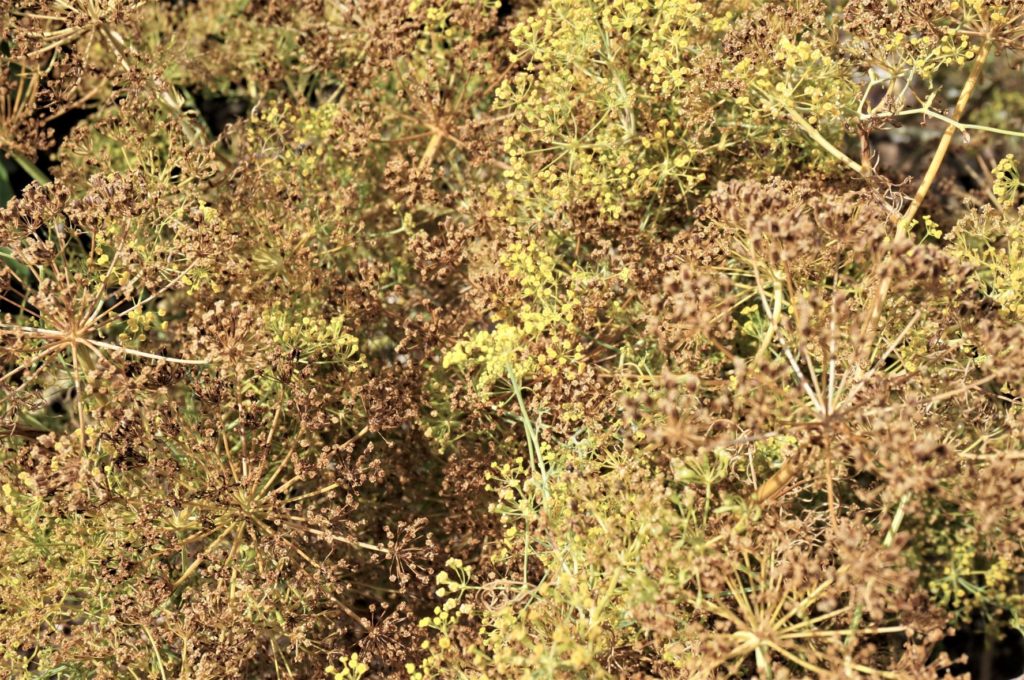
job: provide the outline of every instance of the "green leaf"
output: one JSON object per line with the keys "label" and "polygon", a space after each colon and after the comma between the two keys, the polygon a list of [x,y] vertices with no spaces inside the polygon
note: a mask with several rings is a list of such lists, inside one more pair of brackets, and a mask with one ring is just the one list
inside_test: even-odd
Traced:
{"label": "green leaf", "polygon": [[16,151],[10,151],[8,155],[13,160],[34,180],[40,184],[45,185],[51,182],[49,176],[44,172],[34,163],[26,157]]}
{"label": "green leaf", "polygon": [[9,172],[7,168],[6,163],[0,160],[0,207],[4,206],[10,199],[14,197],[14,192],[10,180]]}

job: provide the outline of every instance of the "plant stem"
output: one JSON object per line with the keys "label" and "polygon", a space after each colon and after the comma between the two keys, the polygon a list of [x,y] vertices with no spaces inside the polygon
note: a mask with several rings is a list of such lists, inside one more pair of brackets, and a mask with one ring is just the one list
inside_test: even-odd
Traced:
{"label": "plant stem", "polygon": [[797,475],[799,468],[791,458],[786,460],[775,474],[764,482],[756,491],[754,495],[754,500],[757,504],[761,504],[769,500],[779,493],[786,484]]}
{"label": "plant stem", "polygon": [[975,124],[963,123],[952,118],[932,110],[926,107],[919,107],[917,108],[904,110],[897,113],[883,115],[903,116],[920,115],[927,116],[946,123],[957,131],[965,132],[971,130],[1013,137],[1024,137],[1024,131],[1011,130]]}
{"label": "plant stem", "polygon": [[897,239],[904,235],[908,226],[912,221],[927,195],[935,179],[948,151],[954,135],[960,125],[959,121],[965,111],[970,98],[981,77],[990,48],[990,44],[986,42],[980,48],[974,64],[957,100],[951,119],[939,142],[938,146],[924,177],[910,205],[897,224]]}
{"label": "plant stem", "polygon": [[832,144],[826,139],[820,133],[810,122],[792,107],[786,107],[786,113],[806,134],[827,152],[847,167],[860,175],[866,174],[865,168],[859,163],[855,161]]}
{"label": "plant stem", "polygon": [[[957,100],[950,123],[945,130],[923,179],[910,205],[898,221],[893,241],[897,242],[906,236],[909,227],[928,194],[948,151],[959,122],[965,111],[970,98],[981,77],[991,46],[987,41],[980,48],[974,64]],[[870,339],[868,344],[873,344],[880,316],[892,282],[891,276],[887,275],[882,279],[869,307],[869,315],[865,322],[864,337]]]}
{"label": "plant stem", "polygon": [[904,518],[906,505],[910,498],[910,494],[906,492],[901,498],[896,509],[891,523],[883,540],[883,546],[887,548],[892,546],[895,536],[898,532]]}
{"label": "plant stem", "polygon": [[36,164],[20,153],[11,149],[7,155],[13,160],[35,181],[41,185],[45,185],[51,182],[49,176],[39,168]]}
{"label": "plant stem", "polygon": [[186,365],[208,365],[210,362],[204,359],[194,360],[169,357],[123,347],[114,344],[96,340],[86,340],[87,344],[117,353],[127,354],[133,356],[171,363]]}
{"label": "plant stem", "polygon": [[420,169],[428,167],[432,161],[438,150],[443,137],[441,132],[436,131],[431,137],[418,165]]}
{"label": "plant stem", "polygon": [[522,393],[522,387],[514,371],[509,368],[509,378],[520,409],[522,422],[527,439],[528,449],[534,464],[541,476],[542,490],[545,500],[550,497],[547,472],[543,457],[539,438],[526,409],[526,405]]}

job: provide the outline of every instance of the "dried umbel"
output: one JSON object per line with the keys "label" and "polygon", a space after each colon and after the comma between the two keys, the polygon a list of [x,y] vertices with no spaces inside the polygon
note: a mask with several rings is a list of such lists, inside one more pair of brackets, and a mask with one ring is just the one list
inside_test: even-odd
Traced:
{"label": "dried umbel", "polygon": [[[719,678],[983,676],[1024,620],[1024,407],[1024,211],[1019,171],[1024,7],[1016,0],[609,0],[296,2],[0,0],[0,675],[5,677],[316,678],[402,677]],[[959,639],[982,636],[962,660]]]}
{"label": "dried umbel", "polygon": [[[3,210],[6,225],[4,316],[0,331],[5,339],[0,381],[4,388],[4,427],[9,429],[32,411],[45,410],[46,402],[36,403],[45,391],[73,386],[82,405],[93,369],[109,361],[156,360],[184,364],[201,364],[201,359],[159,356],[139,345],[149,337],[167,337],[167,308],[159,306],[163,300],[196,285],[214,255],[202,245],[198,235],[218,228],[202,204],[189,205],[186,198],[142,194],[138,175],[95,176],[81,198],[71,198],[69,188],[61,184],[34,187]],[[81,427],[86,427],[81,409],[76,420]]]}

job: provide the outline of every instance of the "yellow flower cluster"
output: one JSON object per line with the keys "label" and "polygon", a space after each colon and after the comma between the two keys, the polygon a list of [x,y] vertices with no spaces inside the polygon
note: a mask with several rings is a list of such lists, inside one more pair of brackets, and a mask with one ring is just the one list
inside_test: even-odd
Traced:
{"label": "yellow flower cluster", "polygon": [[[695,96],[693,82],[694,57],[714,31],[724,30],[727,22],[694,0],[611,0],[602,4],[581,0],[555,0],[539,8],[534,16],[517,25],[511,35],[515,61],[526,62],[525,69],[503,82],[496,92],[498,104],[512,109],[523,125],[506,140],[508,197],[528,219],[580,200],[594,201],[604,215],[618,219],[626,208],[642,202],[670,182],[687,194],[705,177],[697,170],[703,150],[694,127],[704,124],[678,115]],[[655,131],[665,132],[660,121],[674,121],[672,137],[665,136],[653,144]]]}
{"label": "yellow flower cluster", "polygon": [[449,21],[453,13],[463,7],[476,7],[488,10],[497,10],[500,5],[500,0],[411,0],[407,6],[408,15],[414,19],[421,16],[425,19],[424,32],[428,34],[433,32],[452,38],[457,37],[460,29],[451,25]]}
{"label": "yellow flower cluster", "polygon": [[144,310],[141,306],[137,306],[130,309],[125,317],[126,331],[122,332],[120,336],[122,340],[128,338],[137,338],[151,330],[166,330],[167,326],[167,321],[163,319],[166,313],[164,309],[160,308],[156,310]]}
{"label": "yellow flower cluster", "polygon": [[357,680],[365,675],[369,669],[368,665],[360,660],[358,653],[352,653],[339,668],[334,666],[328,666],[325,670],[328,680]]}
{"label": "yellow flower cluster", "polygon": [[40,520],[43,503],[38,484],[33,476],[25,471],[20,471],[16,478],[20,484],[16,485],[6,482],[2,485],[2,495],[3,509],[6,514],[13,516],[15,522],[26,528],[41,529],[46,529],[46,522]]}
{"label": "yellow flower cluster", "polygon": [[[1001,215],[991,210],[978,214],[972,213],[958,223],[949,237],[955,240],[952,252],[975,267],[975,274],[985,286],[989,295],[1007,315],[1017,319],[1024,319],[1024,208]],[[1002,196],[1006,196],[1010,190],[1003,183]]]}
{"label": "yellow flower cluster", "polygon": [[257,110],[253,123],[245,132],[245,144],[252,152],[252,157],[279,179],[281,187],[290,186],[297,180],[320,181],[318,175],[332,175],[345,172],[343,164],[346,155],[338,153],[336,138],[339,133],[336,122],[338,108],[335,104],[325,103],[315,107],[299,106],[286,102],[273,104],[263,110]]}
{"label": "yellow flower cluster", "polygon": [[1013,154],[1009,154],[998,162],[993,171],[994,182],[992,190],[1000,205],[1007,208],[1015,206],[1018,193],[1022,185],[1019,171]]}
{"label": "yellow flower cluster", "polygon": [[13,486],[9,483],[3,483],[2,490],[4,504],[3,507],[6,514],[14,514],[14,504],[13,506],[14,493]]}
{"label": "yellow flower cluster", "polygon": [[451,668],[463,663],[474,669],[486,669],[490,677],[605,677],[599,659],[623,643],[635,623],[631,614],[622,612],[622,601],[641,601],[653,595],[655,586],[642,563],[653,541],[665,534],[677,536],[694,514],[693,503],[661,486],[645,486],[636,474],[645,463],[634,460],[636,452],[624,456],[620,449],[598,450],[588,442],[574,442],[547,451],[550,497],[543,502],[539,475],[532,473],[523,459],[491,464],[487,487],[499,497],[491,507],[505,526],[502,546],[491,554],[495,572],[520,564],[526,555],[545,574],[536,585],[522,583],[522,597],[501,601],[500,606],[480,611],[479,643],[444,656],[440,667],[449,672],[437,677],[456,677]]}
{"label": "yellow flower cluster", "polygon": [[[488,511],[498,516],[503,527],[501,547],[494,550],[491,558],[494,563],[500,564],[516,555],[530,552],[530,533],[528,528],[536,519],[536,500],[531,492],[534,486],[525,461],[521,456],[510,463],[491,463],[491,469],[485,473],[486,489],[496,494],[497,500],[489,505]],[[542,456],[549,452],[546,450],[541,452]]]}
{"label": "yellow flower cluster", "polygon": [[946,563],[939,577],[929,582],[929,589],[938,600],[953,609],[965,611],[982,611],[986,602],[999,602],[1008,599],[1021,601],[1021,596],[1012,594],[1017,576],[1009,569],[1005,557],[999,557],[987,564],[983,556],[985,552],[973,538],[961,536],[955,542],[940,547],[937,551]]}
{"label": "yellow flower cluster", "polygon": [[[290,312],[277,305],[264,315],[264,321],[275,340],[288,349],[298,353],[302,358],[327,362],[350,362],[359,353],[359,340],[345,330],[345,320],[343,316],[334,316],[328,319],[306,315],[296,319]],[[359,363],[354,361],[349,368],[354,369]]]}
{"label": "yellow flower cluster", "polygon": [[404,667],[411,680],[423,680],[434,677],[443,677],[440,671],[445,659],[445,654],[453,645],[450,631],[463,618],[472,612],[471,606],[461,601],[464,593],[469,588],[472,575],[472,567],[464,564],[462,560],[450,557],[446,562],[446,570],[438,572],[434,579],[438,587],[436,594],[438,598],[446,598],[442,604],[434,608],[433,615],[422,618],[418,623],[419,627],[433,631],[435,636],[424,641],[420,648],[432,652],[420,664],[408,663]]}
{"label": "yellow flower cluster", "polygon": [[[1013,6],[1013,0],[967,0],[963,9],[973,12],[978,17],[983,19],[992,26],[1004,25],[1020,18],[1019,9]],[[960,2],[951,2],[955,10],[960,8]]]}
{"label": "yellow flower cluster", "polygon": [[940,68],[954,63],[962,65],[975,57],[976,53],[967,37],[951,28],[938,37],[930,35],[913,35],[900,31],[889,31],[883,27],[880,32],[885,41],[883,48],[893,71],[911,70],[920,77],[931,78]]}
{"label": "yellow flower cluster", "polygon": [[[784,116],[787,110],[795,110],[805,116],[812,125],[821,121],[835,121],[846,107],[852,108],[855,102],[856,93],[841,72],[841,65],[828,53],[822,41],[812,38],[793,40],[783,35],[775,48],[773,65],[763,64],[756,66],[746,57],[730,71],[731,78],[750,83],[750,90],[758,99],[760,111],[772,117]],[[749,97],[743,96],[737,102],[742,105],[749,103]]]}
{"label": "yellow flower cluster", "polygon": [[[480,366],[478,385],[487,388],[511,373],[521,380],[538,373],[558,371],[571,374],[574,370],[573,363],[582,359],[582,346],[572,343],[575,313],[580,301],[572,285],[573,276],[558,273],[553,255],[533,241],[527,245],[513,244],[499,257],[499,262],[511,278],[518,283],[522,302],[507,321],[500,321],[490,330],[481,330],[458,342],[442,359],[444,369],[466,363]],[[538,342],[544,347],[539,352]]]}
{"label": "yellow flower cluster", "polygon": [[[650,22],[650,34],[641,40],[640,51],[643,56],[638,61],[639,66],[646,71],[649,91],[659,96],[671,96],[676,92],[685,88],[687,79],[693,72],[688,58],[694,50],[694,41],[698,39],[706,18],[714,16],[702,8],[702,3],[683,0],[676,2],[662,2]],[[642,3],[632,2],[633,7]],[[631,23],[641,23],[631,19]]]}

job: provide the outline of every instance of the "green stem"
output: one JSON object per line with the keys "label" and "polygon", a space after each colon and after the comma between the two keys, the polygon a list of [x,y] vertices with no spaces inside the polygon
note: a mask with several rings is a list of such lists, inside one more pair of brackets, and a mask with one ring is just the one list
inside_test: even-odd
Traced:
{"label": "green stem", "polygon": [[1024,131],[1011,130],[976,124],[964,123],[925,107],[918,107],[920,108],[908,109],[893,114],[887,113],[878,114],[881,116],[899,116],[922,115],[930,117],[943,122],[961,132],[972,131],[988,132],[999,135],[1015,137],[1024,137]]}
{"label": "green stem", "polygon": [[806,134],[827,152],[847,167],[859,175],[864,175],[864,169],[861,164],[855,161],[832,144],[826,139],[820,133],[809,121],[792,107],[786,107],[786,113]]}
{"label": "green stem", "polygon": [[909,500],[909,493],[902,496],[894,513],[893,519],[883,541],[883,546],[887,548],[891,546],[900,527],[904,518],[906,504]]}
{"label": "green stem", "polygon": [[44,172],[33,162],[23,155],[16,151],[12,150],[8,152],[9,157],[17,163],[30,177],[41,185],[45,185],[51,182],[49,176]]}
{"label": "green stem", "polygon": [[526,409],[526,405],[522,395],[522,387],[514,371],[509,369],[509,378],[520,409],[521,417],[527,439],[528,448],[533,462],[541,476],[542,490],[545,500],[550,498],[547,472],[542,453],[539,438]]}

